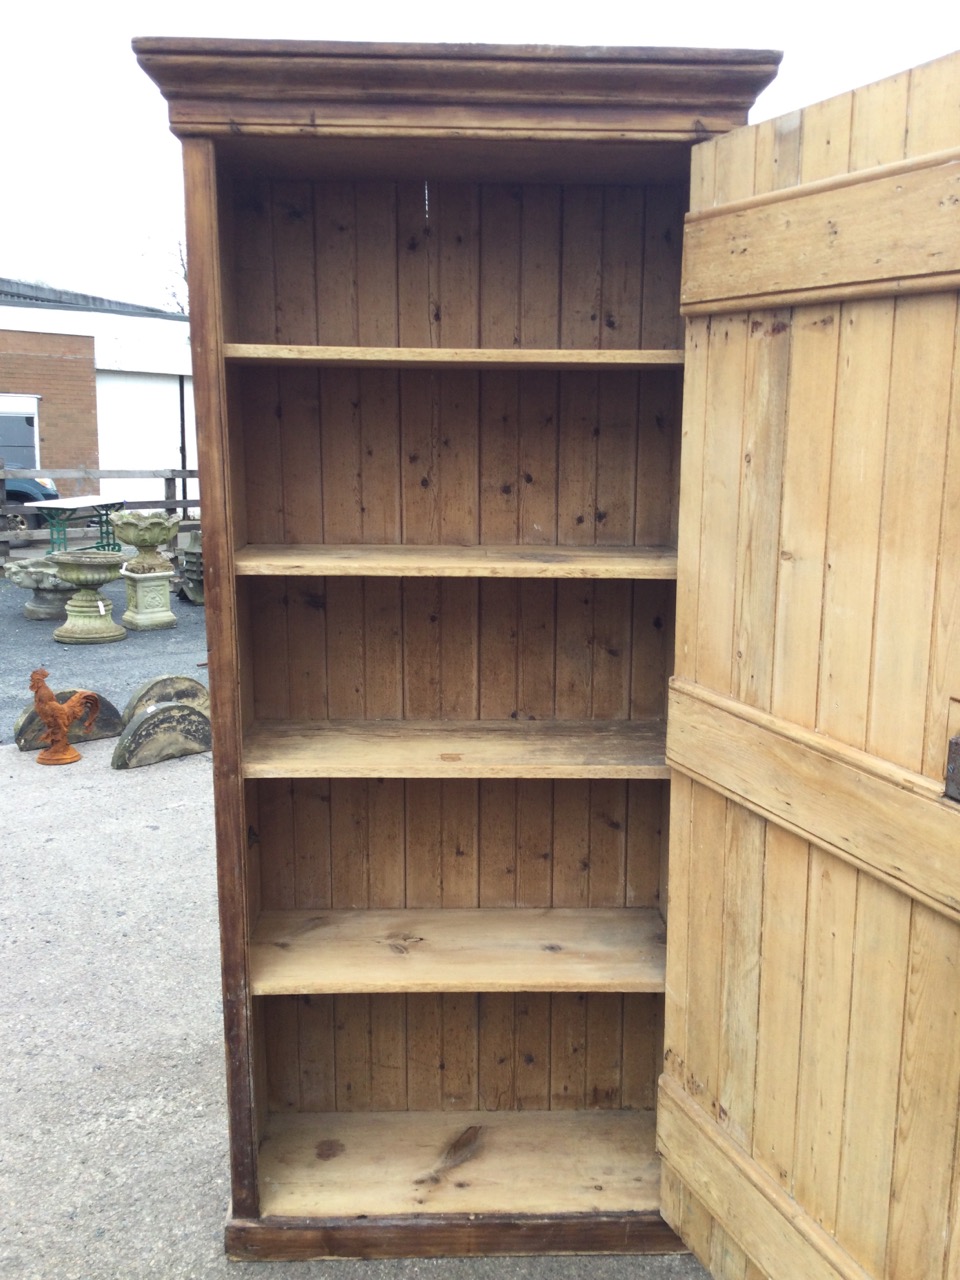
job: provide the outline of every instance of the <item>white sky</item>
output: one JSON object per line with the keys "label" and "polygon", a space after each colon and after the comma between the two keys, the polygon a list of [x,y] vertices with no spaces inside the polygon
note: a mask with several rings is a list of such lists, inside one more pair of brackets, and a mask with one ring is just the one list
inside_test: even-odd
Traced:
{"label": "white sky", "polygon": [[472,6],[437,0],[339,0],[338,4],[280,0],[167,0],[163,3],[107,0],[10,0],[0,26],[0,275],[157,306],[170,306],[179,271],[178,246],[183,234],[179,145],[168,131],[163,98],[137,65],[129,47],[134,35],[506,43],[679,46],[778,49],[785,52],[778,79],[762,96],[751,118],[765,119],[960,49],[960,7],[955,0],[914,0],[896,7],[848,0],[734,0],[733,5],[700,0],[582,4],[481,0]]}

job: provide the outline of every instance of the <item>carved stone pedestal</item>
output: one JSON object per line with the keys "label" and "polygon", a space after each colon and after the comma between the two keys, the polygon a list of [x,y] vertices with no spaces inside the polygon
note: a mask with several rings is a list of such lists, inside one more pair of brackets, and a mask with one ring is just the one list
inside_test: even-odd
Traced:
{"label": "carved stone pedestal", "polygon": [[144,573],[133,572],[128,568],[122,568],[119,575],[126,580],[127,606],[121,620],[127,628],[140,631],[170,628],[177,626],[177,620],[170,607],[170,582],[173,577],[173,569],[162,572]]}

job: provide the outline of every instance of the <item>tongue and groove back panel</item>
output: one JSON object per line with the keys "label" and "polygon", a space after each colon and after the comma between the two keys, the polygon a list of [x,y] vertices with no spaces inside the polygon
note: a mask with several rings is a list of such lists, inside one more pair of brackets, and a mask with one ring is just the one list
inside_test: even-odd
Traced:
{"label": "tongue and groove back panel", "polygon": [[[235,371],[234,395],[247,442],[246,489],[238,492],[238,534],[250,542],[487,543],[634,545],[675,543],[679,381],[674,369],[594,373],[358,370],[240,370]],[[241,185],[230,193],[237,269],[225,262],[226,294],[238,298],[236,327],[227,323],[227,334],[242,342],[442,348],[673,349],[683,345],[676,312],[663,298],[677,298],[684,189],[454,185],[412,184]],[[290,221],[304,244],[290,247]]]}
{"label": "tongue and groove back panel", "polygon": [[308,184],[236,178],[220,196],[231,222],[224,238],[225,341],[382,347],[672,348],[682,346],[682,326],[673,302],[678,297],[683,215],[687,200],[685,185],[611,186],[456,184],[427,181],[393,183],[353,182]]}
{"label": "tongue and groove back panel", "polygon": [[260,370],[247,367],[233,371],[231,398],[246,475],[238,499],[245,502],[247,542],[296,545],[321,542],[438,544],[503,543],[580,546],[675,545],[680,393],[678,370],[563,372],[311,369]]}
{"label": "tongue and groove back panel", "polygon": [[[242,482],[237,524],[250,544],[376,543],[643,546],[676,543],[680,386],[678,368],[593,372],[245,368],[232,371],[231,398]],[[677,311],[661,300],[677,292],[683,188],[244,182],[227,189],[237,267],[224,263],[238,318],[227,338],[246,343],[455,347],[674,348],[679,345]],[[673,582],[251,577],[239,583],[249,719],[623,719],[663,717],[673,642]],[[666,816],[666,787],[657,781],[326,780],[249,782],[248,815],[260,869],[258,909],[305,907],[657,906]],[[656,994],[302,996],[268,1001],[263,1014],[268,1107],[330,1110],[653,1107],[663,1004]]]}

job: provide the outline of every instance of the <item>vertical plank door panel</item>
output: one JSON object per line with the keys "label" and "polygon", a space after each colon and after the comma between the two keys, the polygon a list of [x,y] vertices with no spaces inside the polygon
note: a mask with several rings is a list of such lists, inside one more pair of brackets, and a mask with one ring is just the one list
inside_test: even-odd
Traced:
{"label": "vertical plank door panel", "polygon": [[[957,925],[950,902],[929,905],[909,896],[916,886],[878,881],[866,847],[858,869],[816,845],[803,822],[783,831],[771,818],[775,790],[790,808],[792,777],[770,778],[770,794],[743,800],[714,791],[706,767],[676,793],[670,876],[672,942],[668,947],[666,1069],[661,1088],[665,1214],[716,1275],[946,1276],[957,1259],[958,1062],[953,991]],[[893,766],[940,807],[923,775],[938,778],[956,663],[955,591],[941,577],[945,530],[953,527],[957,298],[938,277],[861,296],[826,289],[777,309],[778,285],[757,280],[754,311],[693,318],[686,348],[684,466],[679,553],[677,665],[687,688],[717,691],[775,718],[785,736],[850,749],[864,780]],[[867,199],[872,169],[958,146],[956,115],[941,109],[960,93],[959,56],[702,147],[692,184],[696,220],[753,207],[744,167],[752,148],[755,198],[788,220],[797,194],[859,174],[844,190]],[[730,332],[748,322],[750,332],[733,343]]]}

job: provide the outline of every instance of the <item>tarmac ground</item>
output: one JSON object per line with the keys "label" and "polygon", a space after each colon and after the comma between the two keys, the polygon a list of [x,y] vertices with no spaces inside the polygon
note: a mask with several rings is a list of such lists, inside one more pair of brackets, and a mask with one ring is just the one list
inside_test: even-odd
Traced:
{"label": "tarmac ground", "polygon": [[[51,688],[90,687],[122,707],[145,680],[170,673],[206,679],[203,609],[176,601],[177,629],[133,634],[118,644],[64,647],[51,639],[55,623],[24,620],[25,592],[0,579],[0,812],[5,832],[0,900],[0,1221],[0,1277],[21,1280],[173,1280],[260,1277],[309,1280],[522,1280],[703,1280],[708,1274],[689,1256],[503,1258],[231,1264],[221,1250],[228,1203],[226,1134],[210,755],[197,755],[131,771],[110,769],[114,739],[82,744],[80,763],[47,769],[13,745],[13,722],[29,701],[29,672],[42,663],[50,672]],[[123,593],[116,584],[107,588],[119,619]]]}

